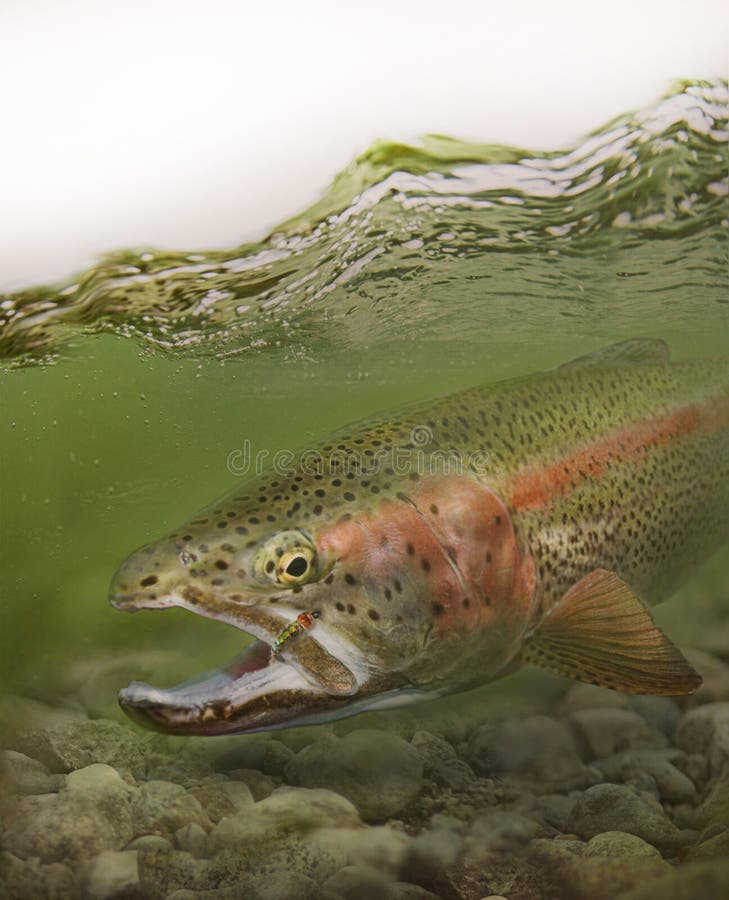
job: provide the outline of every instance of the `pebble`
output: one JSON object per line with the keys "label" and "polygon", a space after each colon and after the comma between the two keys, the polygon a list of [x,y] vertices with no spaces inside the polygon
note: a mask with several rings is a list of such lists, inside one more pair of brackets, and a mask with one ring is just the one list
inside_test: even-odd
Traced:
{"label": "pebble", "polygon": [[271,795],[278,785],[276,781],[272,778],[254,769],[234,769],[227,773],[230,779],[244,783],[248,788],[255,802]]}
{"label": "pebble", "polygon": [[621,831],[636,835],[654,846],[661,848],[677,848],[684,842],[680,832],[669,820],[658,805],[649,804],[631,788],[622,785],[598,784],[585,791],[577,800],[568,820],[568,829],[587,840],[603,832]]}
{"label": "pebble", "polygon": [[250,806],[255,802],[253,796],[247,785],[239,781],[223,781],[206,784],[192,790],[191,795],[198,800],[212,822],[217,823],[224,817]]}
{"label": "pebble", "polygon": [[634,834],[618,831],[607,831],[599,834],[589,840],[584,849],[583,853],[584,857],[597,856],[603,856],[616,858],[621,857],[634,857],[661,858],[661,853],[653,846]]}
{"label": "pebble", "polygon": [[281,775],[294,756],[293,751],[279,740],[258,739],[251,741],[243,741],[227,750],[213,760],[214,769],[219,772],[227,772],[233,769],[256,769],[267,775]]}
{"label": "pebble", "polygon": [[729,761],[729,701],[706,704],[690,710],[682,716],[677,728],[676,741],[679,747],[688,753],[699,753],[705,756],[708,762],[710,776],[717,776],[726,768]]}
{"label": "pebble", "polygon": [[36,858],[23,860],[6,851],[0,851],[0,884],[2,895],[10,900],[66,900],[77,895],[74,873],[67,865],[56,863],[45,865]]}
{"label": "pebble", "polygon": [[380,900],[393,900],[394,895],[391,888],[391,882],[382,874],[373,869],[368,869],[356,866],[345,866],[325,881],[322,887],[348,900],[371,900],[376,897]]}
{"label": "pebble", "polygon": [[412,737],[411,746],[415,751],[423,764],[424,775],[437,784],[448,787],[456,791],[462,791],[468,789],[477,777],[469,765],[458,757],[452,745],[443,738],[424,730],[419,730]]}
{"label": "pebble", "polygon": [[329,827],[353,827],[361,824],[356,808],[345,798],[329,789],[283,788],[276,791],[269,797],[252,806],[221,820],[210,832],[210,850],[213,855],[227,848],[247,847],[251,842],[274,841],[282,835],[293,834],[305,834],[316,828]]}
{"label": "pebble", "polygon": [[132,804],[132,812],[137,833],[153,833],[170,836],[185,825],[195,822],[206,830],[210,829],[211,823],[199,800],[188,792],[180,785],[165,781],[153,780],[140,785]]}
{"label": "pebble", "polygon": [[688,863],[676,869],[669,870],[661,876],[637,885],[620,896],[619,900],[655,900],[659,898],[674,900],[729,900],[729,859]]}
{"label": "pebble", "polygon": [[586,709],[570,714],[567,721],[572,730],[584,760],[590,761],[607,757],[626,750],[649,748],[662,748],[668,746],[668,740],[662,732],[650,727],[642,717],[632,710],[615,708],[602,708],[598,709]]}
{"label": "pebble", "polygon": [[117,852],[113,851],[103,851],[90,861],[82,878],[82,892],[85,900],[114,900],[114,898],[126,898],[139,888],[138,852],[129,850]]}
{"label": "pebble", "polygon": [[357,730],[349,733],[342,738],[328,737],[300,751],[286,768],[285,777],[291,783],[309,788],[326,787],[349,799],[357,808],[365,821],[376,822],[385,820],[398,814],[417,797],[421,789],[423,776],[423,764],[416,750],[401,737],[381,731]]}
{"label": "pebble", "polygon": [[42,763],[22,753],[11,750],[3,750],[0,754],[0,771],[7,781],[7,786],[17,794],[42,794],[56,792],[64,785],[64,775],[51,775],[46,767]]}
{"label": "pebble", "polygon": [[66,780],[66,786],[57,793],[20,797],[9,815],[5,817],[2,838],[3,847],[22,858],[38,857],[45,862],[81,860],[104,850],[119,850],[133,838],[132,814],[131,809],[133,791],[111,767],[99,763],[72,773]]}
{"label": "pebble", "polygon": [[51,728],[21,733],[14,738],[12,748],[42,762],[52,773],[66,773],[96,763],[104,763],[117,768],[135,769],[144,767],[146,756],[145,740],[125,726],[111,720],[97,719],[93,720],[75,720],[59,724]]}
{"label": "pebble", "polygon": [[370,826],[357,828],[319,828],[311,836],[310,841],[329,852],[336,850],[344,854],[347,865],[373,868],[395,877],[402,867],[413,842],[412,838],[405,833],[389,826]]}
{"label": "pebble", "polygon": [[614,755],[602,760],[596,760],[593,764],[607,780],[629,782],[637,787],[636,778],[642,775],[650,776],[661,799],[673,804],[696,802],[696,788],[692,781],[670,761],[679,759],[683,755],[674,749],[666,750],[634,750]]}
{"label": "pebble", "polygon": [[560,786],[565,788],[585,786],[597,780],[586,768],[578,755],[575,741],[568,727],[554,719],[540,715],[495,726],[486,725],[479,728],[471,735],[466,751],[466,758],[479,775],[492,775],[507,772],[513,772],[526,775],[538,782],[545,790]]}
{"label": "pebble", "polygon": [[193,857],[202,858],[206,856],[208,837],[204,829],[197,822],[192,822],[182,827],[175,832],[174,837],[174,843],[176,847],[191,854]]}

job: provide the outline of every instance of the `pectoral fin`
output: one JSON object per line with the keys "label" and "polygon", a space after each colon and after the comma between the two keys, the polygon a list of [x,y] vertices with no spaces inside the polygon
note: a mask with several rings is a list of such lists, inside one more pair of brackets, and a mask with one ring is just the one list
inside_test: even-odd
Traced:
{"label": "pectoral fin", "polygon": [[627,584],[613,572],[597,569],[584,577],[570,589],[526,642],[522,652],[522,659],[551,671],[582,681],[630,693],[677,696],[692,693],[702,684],[701,676],[691,667],[678,649],[655,624],[649,612]]}

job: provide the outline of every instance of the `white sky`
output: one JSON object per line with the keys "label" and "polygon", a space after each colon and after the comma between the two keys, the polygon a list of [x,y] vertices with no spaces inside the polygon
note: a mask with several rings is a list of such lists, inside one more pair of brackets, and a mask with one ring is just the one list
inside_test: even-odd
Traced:
{"label": "white sky", "polygon": [[608,3],[564,0],[401,2],[272,2],[160,0],[0,0],[0,291],[70,275],[100,253],[125,245],[193,248],[231,246],[264,233],[268,227],[302,209],[319,196],[334,174],[379,136],[412,140],[427,132],[540,148],[563,146],[614,115],[655,101],[675,77],[727,77],[729,4],[715,0],[614,0]]}

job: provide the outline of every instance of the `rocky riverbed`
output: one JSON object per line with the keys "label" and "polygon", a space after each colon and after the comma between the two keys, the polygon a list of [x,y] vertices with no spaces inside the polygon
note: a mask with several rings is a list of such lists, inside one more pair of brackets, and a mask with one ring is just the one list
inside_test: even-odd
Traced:
{"label": "rocky riverbed", "polygon": [[16,723],[4,733],[0,883],[1,897],[38,900],[194,900],[282,900],[298,898],[496,900],[661,900],[729,897],[729,666],[719,658],[695,653],[692,659],[706,675],[706,683],[694,697],[683,699],[632,697],[530,672],[472,695],[399,711],[364,715],[326,726],[235,738],[181,739],[146,733],[73,698],[51,707],[30,699],[5,696],[1,719]]}

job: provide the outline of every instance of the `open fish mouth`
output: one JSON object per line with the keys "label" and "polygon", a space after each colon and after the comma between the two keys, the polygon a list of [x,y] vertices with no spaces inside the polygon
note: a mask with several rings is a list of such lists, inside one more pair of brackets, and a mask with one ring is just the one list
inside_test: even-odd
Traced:
{"label": "open fish mouth", "polygon": [[[322,626],[316,636],[311,630],[298,629],[281,645],[277,640],[297,618],[301,611],[283,608],[273,611],[255,606],[241,606],[221,598],[183,591],[148,604],[135,595],[117,594],[111,596],[112,606],[129,611],[145,608],[182,607],[207,617],[222,620],[253,636],[254,640],[243,652],[223,666],[166,689],[135,681],[118,693],[119,704],[129,717],[150,728],[167,733],[196,735],[231,734],[274,729],[317,721],[317,716],[348,704],[360,688],[355,657],[336,635]],[[335,654],[336,649],[349,658],[351,668]]]}

